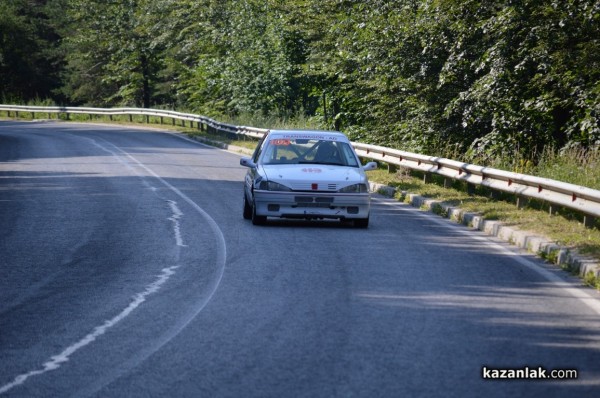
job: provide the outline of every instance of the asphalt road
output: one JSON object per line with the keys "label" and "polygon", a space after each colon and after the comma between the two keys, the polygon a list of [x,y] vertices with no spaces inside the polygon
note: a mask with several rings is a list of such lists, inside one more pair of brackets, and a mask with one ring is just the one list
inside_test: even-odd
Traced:
{"label": "asphalt road", "polygon": [[[204,146],[169,133],[121,127],[62,123],[1,121],[0,126],[0,396],[21,397],[502,397],[506,396],[583,397],[600,396],[600,302],[596,292],[577,286],[577,281],[501,243],[389,199],[374,196],[370,227],[366,231],[336,222],[274,221],[260,228],[242,219],[242,181],[244,172],[237,155]],[[484,380],[484,369],[574,369],[578,370],[577,380]]]}

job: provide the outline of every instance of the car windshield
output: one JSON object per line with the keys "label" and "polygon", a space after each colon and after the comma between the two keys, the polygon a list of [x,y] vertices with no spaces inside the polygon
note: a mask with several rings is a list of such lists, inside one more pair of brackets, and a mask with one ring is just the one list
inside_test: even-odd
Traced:
{"label": "car windshield", "polygon": [[352,148],[348,143],[324,139],[311,138],[307,139],[303,138],[282,138],[274,137],[267,142],[261,156],[261,162],[264,164],[314,164],[337,165],[355,167],[359,166],[357,159]]}

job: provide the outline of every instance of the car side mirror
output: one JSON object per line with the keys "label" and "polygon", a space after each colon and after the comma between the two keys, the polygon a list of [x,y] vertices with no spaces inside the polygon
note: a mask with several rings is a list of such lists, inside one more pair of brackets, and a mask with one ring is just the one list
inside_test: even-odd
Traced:
{"label": "car side mirror", "polygon": [[240,159],[240,165],[245,167],[254,168],[256,167],[256,165],[252,160],[251,158],[244,157]]}
{"label": "car side mirror", "polygon": [[370,162],[363,166],[362,165],[362,169],[365,171],[368,171],[375,170],[378,168],[378,164],[375,162]]}

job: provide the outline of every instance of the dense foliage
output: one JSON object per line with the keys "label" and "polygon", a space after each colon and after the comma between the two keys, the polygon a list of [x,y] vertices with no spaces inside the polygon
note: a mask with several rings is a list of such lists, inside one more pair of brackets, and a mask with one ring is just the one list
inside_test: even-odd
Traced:
{"label": "dense foliage", "polygon": [[0,95],[5,102],[25,102],[39,97],[73,105],[168,107],[220,117],[242,114],[313,117],[322,127],[341,129],[357,140],[426,152],[448,147],[480,158],[510,151],[533,156],[545,147],[598,146],[600,142],[600,0],[190,0],[3,0],[0,4]]}

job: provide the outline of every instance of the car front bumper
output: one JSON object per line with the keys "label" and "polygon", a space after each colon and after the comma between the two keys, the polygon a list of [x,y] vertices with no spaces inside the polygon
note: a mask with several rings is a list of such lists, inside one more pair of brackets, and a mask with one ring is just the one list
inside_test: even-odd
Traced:
{"label": "car front bumper", "polygon": [[270,191],[254,190],[254,198],[256,209],[256,214],[262,216],[286,218],[297,218],[318,219],[322,218],[345,219],[363,219],[369,217],[370,205],[370,193],[352,194],[344,194],[333,192],[293,192]]}

